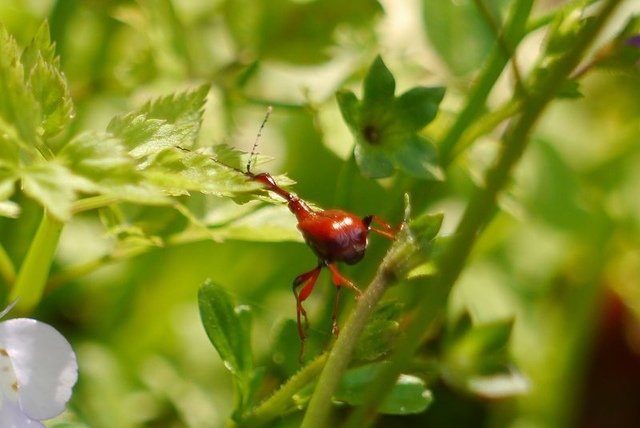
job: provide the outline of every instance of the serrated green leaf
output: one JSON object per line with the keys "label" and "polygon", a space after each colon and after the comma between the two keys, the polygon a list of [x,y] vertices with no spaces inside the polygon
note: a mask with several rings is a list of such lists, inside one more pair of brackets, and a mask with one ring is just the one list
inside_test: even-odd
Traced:
{"label": "serrated green leaf", "polygon": [[41,114],[39,106],[24,82],[24,70],[20,60],[19,51],[16,41],[6,30],[4,26],[0,23],[0,95],[0,117],[7,123],[12,124],[23,141],[33,145],[36,141],[36,130],[40,123]]}
{"label": "serrated green leaf", "polygon": [[368,71],[363,84],[363,106],[384,106],[390,104],[393,100],[395,89],[395,79],[384,63],[381,57],[377,56]]}
{"label": "serrated green leaf", "polygon": [[144,181],[144,176],[138,170],[133,158],[127,152],[121,141],[106,134],[87,132],[77,136],[64,146],[58,155],[58,160],[72,171],[78,180],[77,189],[87,193],[95,193],[114,196],[123,201],[129,201],[141,204],[165,204],[170,202],[161,190]]}
{"label": "serrated green leaf", "polygon": [[393,174],[394,170],[393,165],[385,153],[380,150],[366,148],[362,145],[356,145],[354,152],[356,162],[363,176],[371,178],[380,178],[387,177]]}
{"label": "serrated green leaf", "polygon": [[75,189],[83,184],[67,168],[62,165],[51,162],[46,163],[37,163],[23,168],[20,172],[24,192],[40,203],[56,218],[61,221],[65,221],[69,219],[71,215],[71,207],[76,198],[76,194]]}
{"label": "serrated green leaf", "polygon": [[207,95],[209,91],[209,85],[203,85],[194,90],[183,92],[167,96],[148,102],[139,109],[139,113],[146,113],[149,118],[164,120],[164,121],[173,125],[181,131],[177,132],[183,136],[183,147],[190,147],[195,141],[199,131],[202,118],[203,110]]}
{"label": "serrated green leaf", "polygon": [[55,45],[50,39],[48,23],[44,22],[40,27],[31,42],[23,52],[21,58],[24,68],[24,80],[31,91],[36,102],[40,105],[41,121],[39,126],[38,133],[45,137],[53,136],[61,131],[66,126],[73,116],[73,106],[66,80],[61,72],[59,59],[55,54]]}
{"label": "serrated green leaf", "polygon": [[394,104],[394,112],[403,123],[405,128],[412,131],[418,131],[423,128],[434,119],[438,111],[438,107],[444,96],[445,92],[445,87],[414,87],[396,98]]}
{"label": "serrated green leaf", "polygon": [[39,103],[42,116],[42,121],[39,132],[44,137],[54,136],[63,130],[68,124],[74,115],[73,106],[66,80],[60,71],[50,63],[46,63],[42,57],[38,56],[36,63],[30,71],[27,81],[35,99]]}
{"label": "serrated green leaf", "polygon": [[207,335],[226,366],[235,377],[248,378],[252,371],[252,356],[245,353],[250,351],[250,337],[246,337],[247,329],[247,320],[240,320],[244,315],[239,316],[230,297],[222,287],[207,280],[199,289],[198,298],[201,319]]}
{"label": "serrated green leaf", "polygon": [[50,34],[50,30],[48,22],[44,21],[37,30],[30,44],[26,47],[21,56],[21,61],[25,70],[25,79],[26,81],[30,71],[36,66],[37,62],[41,60],[59,69],[59,59],[56,55],[55,50],[55,44],[51,41]]}
{"label": "serrated green leaf", "polygon": [[166,148],[179,146],[188,139],[189,132],[170,124],[163,120],[150,118],[145,114],[132,113],[124,116],[118,116],[112,119],[106,130],[111,133],[114,137],[121,139],[129,150],[129,153],[135,158],[141,158],[160,151]]}
{"label": "serrated green leaf", "polygon": [[195,91],[179,93],[149,102],[139,109],[131,113],[114,117],[106,129],[114,136],[122,139],[133,158],[142,158],[171,147],[190,147],[194,142],[199,130],[203,106],[208,90],[208,86],[202,86]]}
{"label": "serrated green leaf", "polygon": [[[421,379],[411,375],[402,374],[379,408],[379,413],[386,414],[404,415],[422,413],[433,402],[433,396]],[[386,363],[375,363],[348,370],[343,377],[339,387],[333,399],[338,402],[345,402],[354,406],[362,403],[368,388]]]}
{"label": "serrated green leaf", "polygon": [[190,191],[196,191],[207,194],[212,194],[220,196],[232,196],[237,193],[250,191],[260,187],[257,183],[252,182],[242,173],[215,161],[213,157],[205,153],[188,151],[173,148],[169,148],[154,154],[151,158],[149,164],[144,167],[143,173],[150,181],[164,189],[169,194],[178,195],[185,194]]}

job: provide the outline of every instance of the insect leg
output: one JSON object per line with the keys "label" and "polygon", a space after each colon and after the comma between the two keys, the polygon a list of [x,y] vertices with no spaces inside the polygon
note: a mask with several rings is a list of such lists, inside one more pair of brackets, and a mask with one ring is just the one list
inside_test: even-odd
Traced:
{"label": "insect leg", "polygon": [[352,289],[356,294],[356,298],[359,298],[362,294],[355,284],[340,273],[335,263],[328,263],[327,265],[332,275],[332,279],[336,287],[336,294],[332,316],[332,334],[337,335],[339,331],[336,319],[339,305],[339,300],[340,294],[342,287],[346,287]]}
{"label": "insect leg", "polygon": [[[370,215],[363,218],[363,221],[370,230],[375,232],[391,240],[395,240],[397,232],[402,228],[402,225],[398,227],[394,227],[381,218],[375,215]],[[379,228],[370,225],[374,223],[381,227]]]}
{"label": "insect leg", "polygon": [[[308,320],[306,312],[302,304],[310,295],[316,282],[321,270],[324,265],[323,263],[319,263],[317,267],[312,270],[302,274],[296,277],[293,282],[293,292],[296,299],[297,315],[297,323],[299,336],[302,342],[305,338],[305,329],[308,328]],[[305,323],[305,328],[302,327],[301,316],[304,317]]]}

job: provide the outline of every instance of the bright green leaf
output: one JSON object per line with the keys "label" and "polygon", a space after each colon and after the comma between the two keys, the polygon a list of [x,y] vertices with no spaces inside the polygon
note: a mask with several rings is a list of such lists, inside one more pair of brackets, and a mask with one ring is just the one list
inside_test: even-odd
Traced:
{"label": "bright green leaf", "polygon": [[188,139],[189,133],[170,124],[162,120],[149,118],[147,114],[137,114],[133,113],[127,115],[115,117],[109,124],[106,130],[114,136],[121,139],[129,149],[129,153],[135,158],[141,158],[158,152],[166,148],[179,146]]}
{"label": "bright green leaf", "polygon": [[139,109],[139,113],[146,113],[150,118],[163,120],[175,126],[180,130],[179,132],[183,137],[183,147],[190,147],[195,141],[200,128],[204,106],[209,89],[209,85],[203,85],[194,90],[182,92],[157,99],[147,103]]}
{"label": "bright green leaf", "polygon": [[24,70],[20,61],[18,46],[15,40],[6,30],[4,26],[0,23],[0,95],[0,116],[4,121],[14,126],[22,140],[30,144],[35,144],[36,138],[36,130],[40,123],[41,113],[38,105],[24,82]]}
{"label": "bright green leaf", "polygon": [[35,99],[40,105],[42,115],[41,132],[43,137],[49,137],[57,134],[62,131],[72,118],[74,114],[73,107],[66,80],[60,71],[50,64],[45,62],[42,57],[38,57],[38,61],[30,72],[28,82]]}
{"label": "bright green leaf", "polygon": [[25,192],[27,194],[44,206],[51,214],[59,220],[64,221],[69,219],[71,215],[71,207],[76,198],[76,194],[75,189],[83,184],[67,168],[62,165],[51,162],[29,165],[21,170],[22,185]]}
{"label": "bright green leaf", "polygon": [[[426,410],[433,400],[433,396],[420,378],[410,375],[402,374],[379,408],[380,413],[387,414],[403,415],[420,413]],[[375,363],[352,369],[347,371],[333,399],[338,402],[344,402],[356,406],[362,403],[367,390],[375,379],[385,363]]]}
{"label": "bright green leaf", "polygon": [[41,26],[31,42],[23,52],[21,58],[24,68],[24,79],[31,91],[35,100],[39,103],[42,116],[39,133],[46,137],[52,136],[58,133],[66,126],[73,116],[73,106],[66,80],[60,69],[60,63],[55,54],[55,46],[50,39],[48,23],[44,22]]}

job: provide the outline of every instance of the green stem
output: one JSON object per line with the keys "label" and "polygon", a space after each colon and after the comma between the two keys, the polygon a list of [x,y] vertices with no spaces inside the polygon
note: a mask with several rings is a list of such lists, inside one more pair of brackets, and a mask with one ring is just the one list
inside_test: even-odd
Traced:
{"label": "green stem", "polygon": [[[442,165],[447,166],[453,158],[453,153],[459,139],[472,121],[482,112],[488,95],[502,72],[509,59],[501,46],[497,45],[493,50],[484,68],[467,98],[464,109],[460,112],[455,121],[442,140],[439,147]],[[511,46],[516,46],[525,34],[524,29],[532,7],[533,0],[520,0],[513,6],[510,17],[504,28],[503,38]]]}
{"label": "green stem", "polygon": [[292,398],[297,393],[306,385],[315,380],[327,361],[327,354],[324,353],[313,360],[293,376],[271,396],[248,414],[242,418],[239,424],[242,426],[259,426],[282,415],[291,408],[293,402]]}
{"label": "green stem", "polygon": [[545,108],[561,88],[562,84],[579,62],[580,58],[621,0],[608,0],[594,20],[593,25],[585,27],[573,47],[561,58],[550,66],[548,74],[532,92],[533,96],[523,106],[523,112],[507,131],[503,139],[503,150],[496,163],[487,173],[486,186],[477,190],[465,211],[452,241],[438,261],[438,277],[435,286],[439,292],[436,300],[432,294],[425,294],[420,297],[417,310],[412,322],[394,351],[389,365],[384,368],[368,392],[363,404],[353,412],[346,425],[353,428],[370,426],[376,418],[376,410],[395,382],[399,374],[409,363],[419,346],[422,333],[434,322],[442,318],[449,293],[462,270],[477,238],[495,210],[497,197],[508,181],[513,168],[523,153],[529,141],[530,132]]}
{"label": "green stem", "polygon": [[114,196],[100,195],[98,196],[94,196],[81,199],[75,202],[72,207],[72,213],[76,214],[80,212],[101,208],[114,204],[120,201],[120,199]]}
{"label": "green stem", "polygon": [[11,285],[15,280],[15,274],[16,276],[15,268],[12,261],[6,251],[2,245],[0,245],[0,275],[4,281],[7,285]]}
{"label": "green stem", "polygon": [[511,100],[492,111],[488,113],[468,127],[461,136],[451,158],[455,158],[461,153],[470,147],[480,136],[485,135],[496,128],[501,123],[517,114],[521,107],[522,103],[517,100]]}
{"label": "green stem", "polygon": [[362,333],[378,302],[388,287],[394,284],[420,262],[422,250],[414,241],[413,237],[408,232],[406,235],[400,236],[390,249],[379,267],[375,277],[359,299],[357,304],[339,335],[330,353],[326,364],[319,378],[302,423],[301,428],[322,428],[327,426],[333,395],[339,385],[341,378],[349,363],[359,338]]}
{"label": "green stem", "polygon": [[10,302],[17,299],[16,312],[24,314],[30,313],[38,304],[42,297],[49,272],[58,243],[63,224],[64,223],[52,217],[46,210],[43,214],[39,227],[22,264],[15,283],[10,293],[9,298]]}

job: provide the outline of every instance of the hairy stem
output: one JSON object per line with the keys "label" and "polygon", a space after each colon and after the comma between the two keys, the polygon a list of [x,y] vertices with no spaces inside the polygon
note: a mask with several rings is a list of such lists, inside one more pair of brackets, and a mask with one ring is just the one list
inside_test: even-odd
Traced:
{"label": "hairy stem", "polygon": [[531,131],[544,109],[560,89],[562,84],[576,66],[585,51],[621,0],[608,0],[604,4],[592,25],[585,27],[572,48],[561,58],[551,65],[545,79],[539,82],[533,94],[523,106],[523,111],[517,120],[513,122],[503,138],[503,149],[496,163],[487,173],[485,187],[477,190],[465,211],[452,241],[438,261],[438,277],[435,285],[438,289],[438,298],[434,301],[433,295],[421,298],[415,315],[405,335],[400,341],[391,358],[391,364],[385,367],[368,392],[363,405],[355,410],[345,426],[359,428],[371,425],[376,418],[376,410],[396,380],[399,374],[409,362],[420,344],[420,338],[423,331],[443,314],[447,299],[453,285],[459,276],[478,236],[497,207],[497,196],[507,183],[513,168],[523,153],[528,143]]}
{"label": "hairy stem", "polygon": [[306,385],[315,380],[327,361],[327,354],[325,353],[316,358],[294,375],[273,394],[245,416],[244,416],[239,424],[242,426],[259,426],[285,413],[292,406],[293,400],[293,396],[301,390]]}

